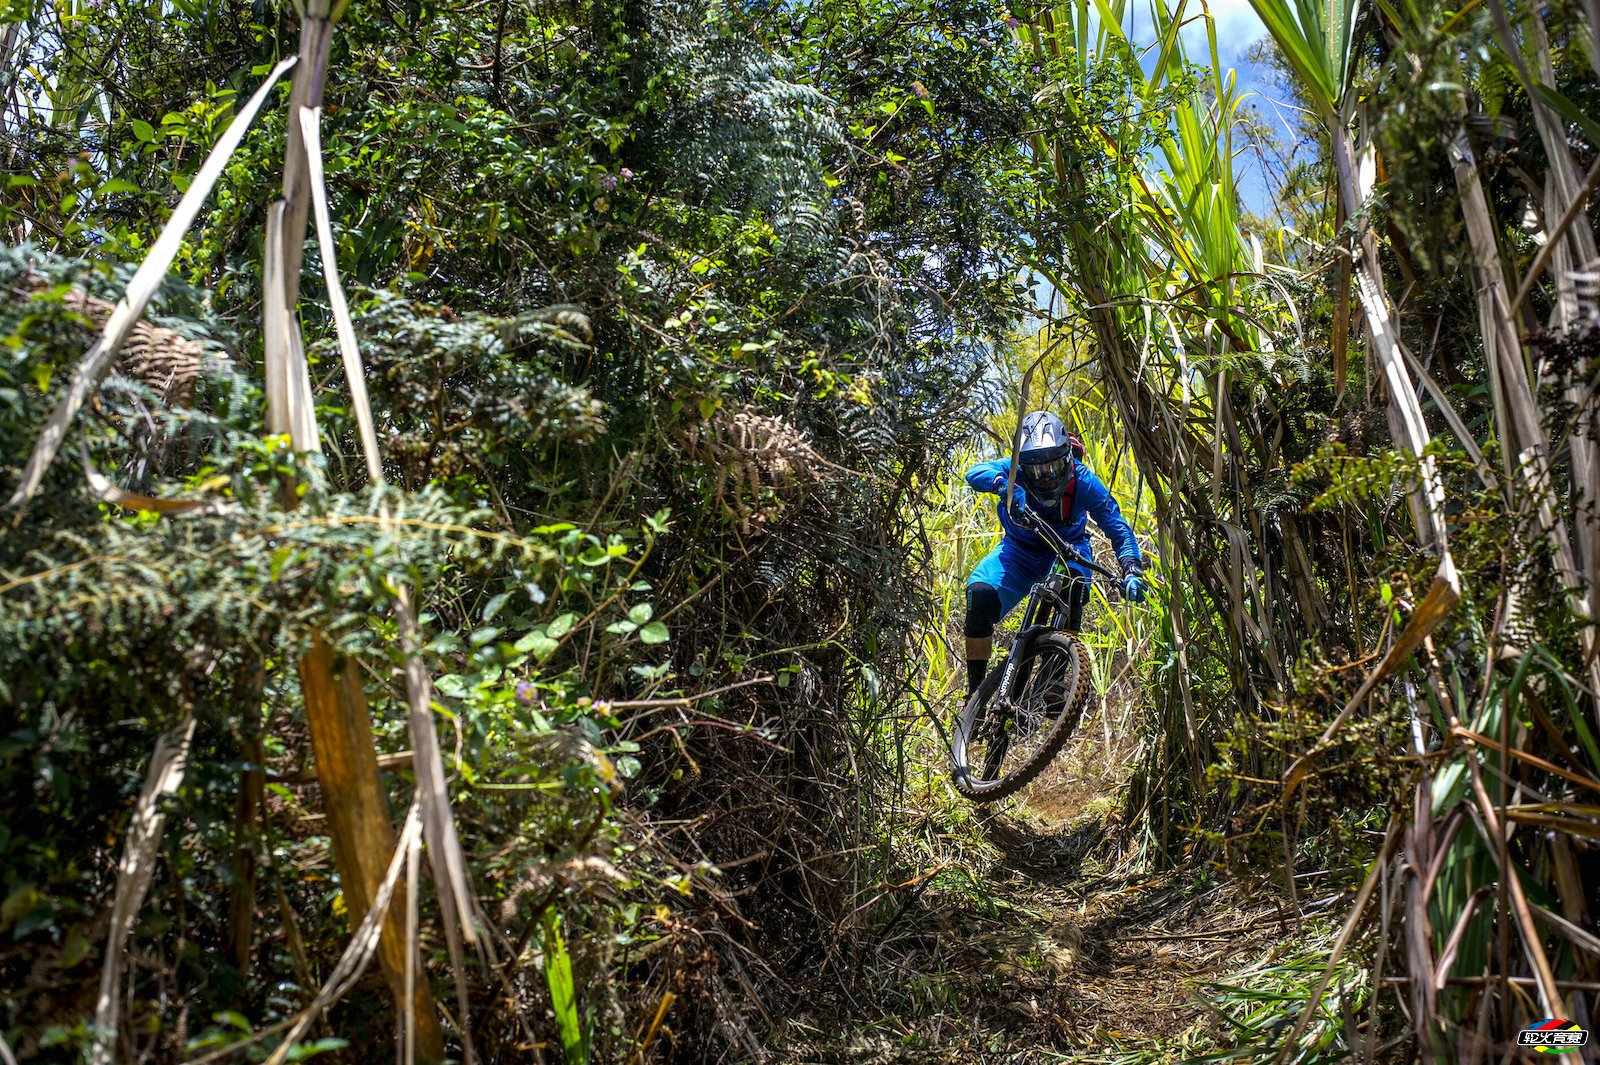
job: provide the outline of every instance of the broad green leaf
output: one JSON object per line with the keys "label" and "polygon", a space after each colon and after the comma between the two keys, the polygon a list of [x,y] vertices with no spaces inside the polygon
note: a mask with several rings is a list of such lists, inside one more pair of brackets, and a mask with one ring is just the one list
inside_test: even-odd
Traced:
{"label": "broad green leaf", "polygon": [[1323,111],[1325,120],[1340,112],[1354,61],[1353,32],[1358,12],[1358,0],[1294,0],[1293,6],[1286,0],[1250,0],[1253,6],[1289,63],[1304,83],[1312,100]]}
{"label": "broad green leaf", "polygon": [[507,600],[510,593],[503,593],[492,598],[485,606],[482,613],[482,621],[486,623],[491,621]]}
{"label": "broad green leaf", "polygon": [[553,908],[547,908],[542,916],[544,936],[544,969],[562,1045],[568,1065],[586,1065],[587,1053],[577,1009],[576,994],[570,958],[559,930],[559,918]]}
{"label": "broad green leaf", "polygon": [[346,1040],[335,1037],[324,1037],[314,1041],[296,1044],[287,1054],[287,1060],[295,1062],[302,1061],[321,1053],[345,1048],[349,1044]]}
{"label": "broad green leaf", "polygon": [[654,645],[666,642],[670,637],[670,633],[666,625],[658,621],[653,621],[639,629],[639,637],[642,643]]}
{"label": "broad green leaf", "polygon": [[536,629],[521,637],[513,646],[515,651],[524,654],[531,654],[541,659],[554,651],[558,645],[558,641],[547,634],[544,630]]}
{"label": "broad green leaf", "polygon": [[1556,89],[1539,81],[1535,86],[1540,95],[1548,104],[1565,118],[1578,126],[1589,140],[1592,146],[1600,147],[1600,125],[1580,107]]}

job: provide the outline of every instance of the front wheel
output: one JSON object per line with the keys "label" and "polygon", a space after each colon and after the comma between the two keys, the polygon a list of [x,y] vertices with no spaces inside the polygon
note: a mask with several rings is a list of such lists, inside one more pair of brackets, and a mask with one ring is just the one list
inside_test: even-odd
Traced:
{"label": "front wheel", "polygon": [[1077,637],[1063,633],[1044,633],[1036,638],[1014,673],[1009,700],[998,697],[1005,666],[993,669],[964,707],[952,738],[952,780],[961,795],[975,802],[989,802],[1013,795],[1035,779],[1052,761],[1081,718],[1090,693],[1088,653]]}

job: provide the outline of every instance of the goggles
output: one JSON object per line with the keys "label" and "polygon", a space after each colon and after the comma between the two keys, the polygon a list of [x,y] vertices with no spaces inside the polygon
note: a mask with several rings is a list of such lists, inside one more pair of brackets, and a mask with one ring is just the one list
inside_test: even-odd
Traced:
{"label": "goggles", "polygon": [[1043,493],[1053,493],[1063,482],[1072,466],[1071,457],[1062,457],[1047,462],[1023,465],[1022,471],[1029,486]]}

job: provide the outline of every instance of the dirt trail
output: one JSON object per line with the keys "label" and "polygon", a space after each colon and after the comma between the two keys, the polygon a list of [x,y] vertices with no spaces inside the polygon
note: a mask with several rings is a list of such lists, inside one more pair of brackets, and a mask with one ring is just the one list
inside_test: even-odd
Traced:
{"label": "dirt trail", "polygon": [[1099,721],[1092,721],[1018,803],[980,813],[977,827],[990,847],[965,870],[973,879],[967,890],[929,891],[917,908],[920,919],[881,947],[874,973],[843,993],[846,1005],[882,1010],[881,1021],[859,1027],[847,1039],[806,1040],[806,1029],[826,1024],[819,1016],[797,1018],[785,1061],[798,1065],[947,1062],[1000,1063],[1173,1061],[1212,1048],[1226,1027],[1193,991],[1295,942],[1294,925],[1275,889],[1228,878],[1208,880],[1194,871],[1153,874],[1099,860],[1115,809],[1126,751],[1106,750]]}

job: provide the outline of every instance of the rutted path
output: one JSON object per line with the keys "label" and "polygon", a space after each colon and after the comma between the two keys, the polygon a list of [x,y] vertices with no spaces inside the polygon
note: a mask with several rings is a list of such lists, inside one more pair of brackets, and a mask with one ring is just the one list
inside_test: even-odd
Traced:
{"label": "rutted path", "polygon": [[[1116,782],[1098,776],[1096,768],[1109,766],[1098,720],[1090,720],[1049,773],[1003,811],[979,811],[975,826],[988,846],[962,852],[970,884],[927,891],[901,931],[879,948],[878,961],[842,997],[879,1018],[841,1038],[806,1036],[826,1026],[826,1010],[794,1017],[783,1062],[799,1065],[936,1062],[1021,1065],[1066,1061],[1122,1063],[1174,1062],[1216,1050],[1233,1026],[1205,1001],[1218,982],[1266,987],[1299,970],[1304,936],[1275,886],[1195,872],[1153,873],[1099,860]],[[1335,895],[1312,910],[1331,909]]]}

